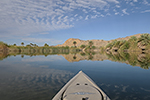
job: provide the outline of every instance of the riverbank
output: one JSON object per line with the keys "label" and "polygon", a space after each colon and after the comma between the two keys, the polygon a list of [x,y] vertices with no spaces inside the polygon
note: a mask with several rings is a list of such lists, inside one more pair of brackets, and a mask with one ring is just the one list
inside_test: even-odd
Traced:
{"label": "riverbank", "polygon": [[6,52],[15,53],[22,53],[20,52],[26,53],[28,52],[35,53],[39,52],[44,53],[63,52],[76,52],[80,51],[85,52],[104,52],[102,51],[109,52],[120,52],[118,53],[125,52],[140,52],[140,53],[144,52],[149,53],[150,51],[150,35],[147,33],[143,34],[138,34],[131,36],[126,37],[124,38],[120,38],[113,40],[108,41],[102,40],[88,40],[72,39],[74,38],[69,39],[64,43],[60,45],[52,46],[48,46],[50,45],[46,44],[43,46],[38,46],[35,44],[33,44],[31,43],[25,46],[23,42],[20,44],[23,46],[17,46],[16,44],[12,45],[9,45],[5,43],[1,42],[0,43],[0,52],[3,52],[8,53]]}

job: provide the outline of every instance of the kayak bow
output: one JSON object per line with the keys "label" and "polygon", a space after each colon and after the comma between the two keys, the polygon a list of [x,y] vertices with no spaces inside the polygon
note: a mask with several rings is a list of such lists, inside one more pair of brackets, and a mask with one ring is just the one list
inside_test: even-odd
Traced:
{"label": "kayak bow", "polygon": [[76,75],[61,89],[55,96],[52,100],[110,100],[108,96],[92,81],[86,74],[81,71]]}

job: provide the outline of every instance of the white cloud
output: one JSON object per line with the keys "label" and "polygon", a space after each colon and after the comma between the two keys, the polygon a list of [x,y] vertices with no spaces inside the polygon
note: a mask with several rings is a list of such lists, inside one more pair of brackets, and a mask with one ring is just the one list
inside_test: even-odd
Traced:
{"label": "white cloud", "polygon": [[81,10],[85,13],[89,13],[86,11],[86,9]]}
{"label": "white cloud", "polygon": [[130,14],[125,11],[128,9],[123,9],[122,12],[127,15],[128,15]]}
{"label": "white cloud", "polygon": [[106,17],[102,14],[100,16],[102,17]]}
{"label": "white cloud", "polygon": [[45,38],[22,38],[22,41],[32,42],[37,43],[44,43],[55,44],[59,44],[63,41],[62,40],[58,40]]}
{"label": "white cloud", "polygon": [[74,17],[77,17],[78,15],[79,14],[75,14]]}
{"label": "white cloud", "polygon": [[46,56],[48,57],[40,56],[41,57],[37,56],[35,57],[22,59],[23,62],[40,62],[38,61],[42,62],[46,62],[53,61],[63,60],[63,58],[59,56],[55,55],[57,56]]}
{"label": "white cloud", "polygon": [[[28,1],[22,0],[2,0],[4,1],[0,1],[0,14],[1,12],[0,19],[0,31],[4,29],[6,34],[7,32],[7,35],[3,35],[3,37],[5,37],[10,36],[8,37],[15,36],[28,36],[32,34],[38,33],[42,33],[43,35],[43,31],[49,31],[59,29],[63,29],[73,27],[73,23],[70,23],[68,20],[63,18],[64,17],[59,18],[60,15],[64,15],[65,12],[61,9],[54,9],[54,8],[59,6],[54,2],[45,0],[37,1],[32,0]],[[68,21],[66,24],[65,20],[67,20]],[[60,23],[57,23],[59,19]],[[59,3],[60,5],[60,2]],[[62,5],[62,2],[61,3]]]}
{"label": "white cloud", "polygon": [[115,12],[115,15],[118,15],[119,13],[120,12]]}
{"label": "white cloud", "polygon": [[138,2],[138,0],[133,0],[133,2]]}
{"label": "white cloud", "polygon": [[117,3],[119,3],[119,1],[115,0],[108,0],[106,1]]}
{"label": "white cloud", "polygon": [[150,12],[150,10],[146,10],[144,11],[140,12],[143,13]]}
{"label": "white cloud", "polygon": [[90,19],[88,18],[89,16],[88,14],[85,18],[85,20],[86,20]]}
{"label": "white cloud", "polygon": [[99,15],[94,15],[90,17],[93,19],[99,17],[97,16]]}
{"label": "white cloud", "polygon": [[120,8],[120,6],[118,5],[115,6],[118,8]]}
{"label": "white cloud", "polygon": [[117,15],[120,13],[115,10],[117,9],[112,10],[116,13],[114,14]]}
{"label": "white cloud", "polygon": [[131,7],[132,6],[135,6],[133,2],[130,2]]}
{"label": "white cloud", "polygon": [[143,4],[148,5],[150,6],[150,3],[146,0],[144,0],[143,3]]}
{"label": "white cloud", "polygon": [[105,15],[109,16],[112,14],[108,13]]}
{"label": "white cloud", "polygon": [[[28,36],[28,37],[35,34],[48,34],[47,32],[55,30],[65,29],[73,27],[78,20],[87,20],[92,16],[91,18],[104,17],[111,14],[111,12],[115,7],[117,10],[114,15],[121,15],[125,14],[129,15],[130,10],[129,8],[127,13],[127,9],[123,9],[121,12],[122,3],[124,1],[116,0],[66,0],[0,0],[0,38],[7,37],[14,37],[18,36],[23,37]],[[128,4],[131,2],[137,2],[133,4],[135,4],[140,0],[125,0]],[[144,0],[142,4],[150,5],[148,1],[149,0]],[[143,13],[145,12],[149,12],[148,9],[147,11],[143,11]],[[124,5],[126,5],[125,2]]]}
{"label": "white cloud", "polygon": [[39,33],[42,34],[49,34],[49,32],[41,32],[43,33]]}

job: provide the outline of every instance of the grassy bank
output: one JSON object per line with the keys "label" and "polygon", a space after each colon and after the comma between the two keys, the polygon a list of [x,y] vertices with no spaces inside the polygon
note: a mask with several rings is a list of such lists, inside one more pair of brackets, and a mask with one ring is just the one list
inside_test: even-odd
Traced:
{"label": "grassy bank", "polygon": [[113,51],[118,52],[149,52],[150,50],[150,36],[147,32],[146,34],[143,34],[139,37],[141,38],[138,38],[134,36],[130,37],[130,39],[128,40],[123,40],[119,41],[115,40],[110,43],[105,47],[106,51],[108,51],[115,52]]}

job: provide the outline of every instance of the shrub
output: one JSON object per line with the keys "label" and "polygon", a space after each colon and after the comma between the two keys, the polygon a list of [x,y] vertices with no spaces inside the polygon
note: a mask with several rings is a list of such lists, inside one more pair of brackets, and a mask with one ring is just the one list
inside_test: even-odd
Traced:
{"label": "shrub", "polygon": [[124,47],[125,45],[125,49],[129,49],[130,45],[129,46],[129,42],[125,42]]}
{"label": "shrub", "polygon": [[127,40],[121,40],[119,44],[119,46],[123,45],[126,41]]}
{"label": "shrub", "polygon": [[137,41],[137,37],[136,36],[132,36],[130,39],[130,40]]}
{"label": "shrub", "polygon": [[4,45],[8,47],[9,47],[9,45],[1,41],[0,40],[0,45]]}
{"label": "shrub", "polygon": [[92,45],[92,49],[95,49],[97,47],[93,46]]}
{"label": "shrub", "polygon": [[85,53],[80,53],[81,56],[85,56],[87,54]]}
{"label": "shrub", "polygon": [[129,49],[130,45],[128,41],[127,41],[119,48],[122,50]]}
{"label": "shrub", "polygon": [[150,42],[150,35],[147,33],[143,34],[142,34],[140,38],[139,37],[137,42],[141,42],[143,46],[144,45],[148,45]]}
{"label": "shrub", "polygon": [[114,43],[114,47],[120,47],[119,43],[120,45],[120,41],[118,41]]}
{"label": "shrub", "polygon": [[112,48],[117,42],[117,40],[115,40],[110,43],[106,45],[106,48]]}
{"label": "shrub", "polygon": [[82,45],[79,47],[84,48],[86,47],[86,45]]}

